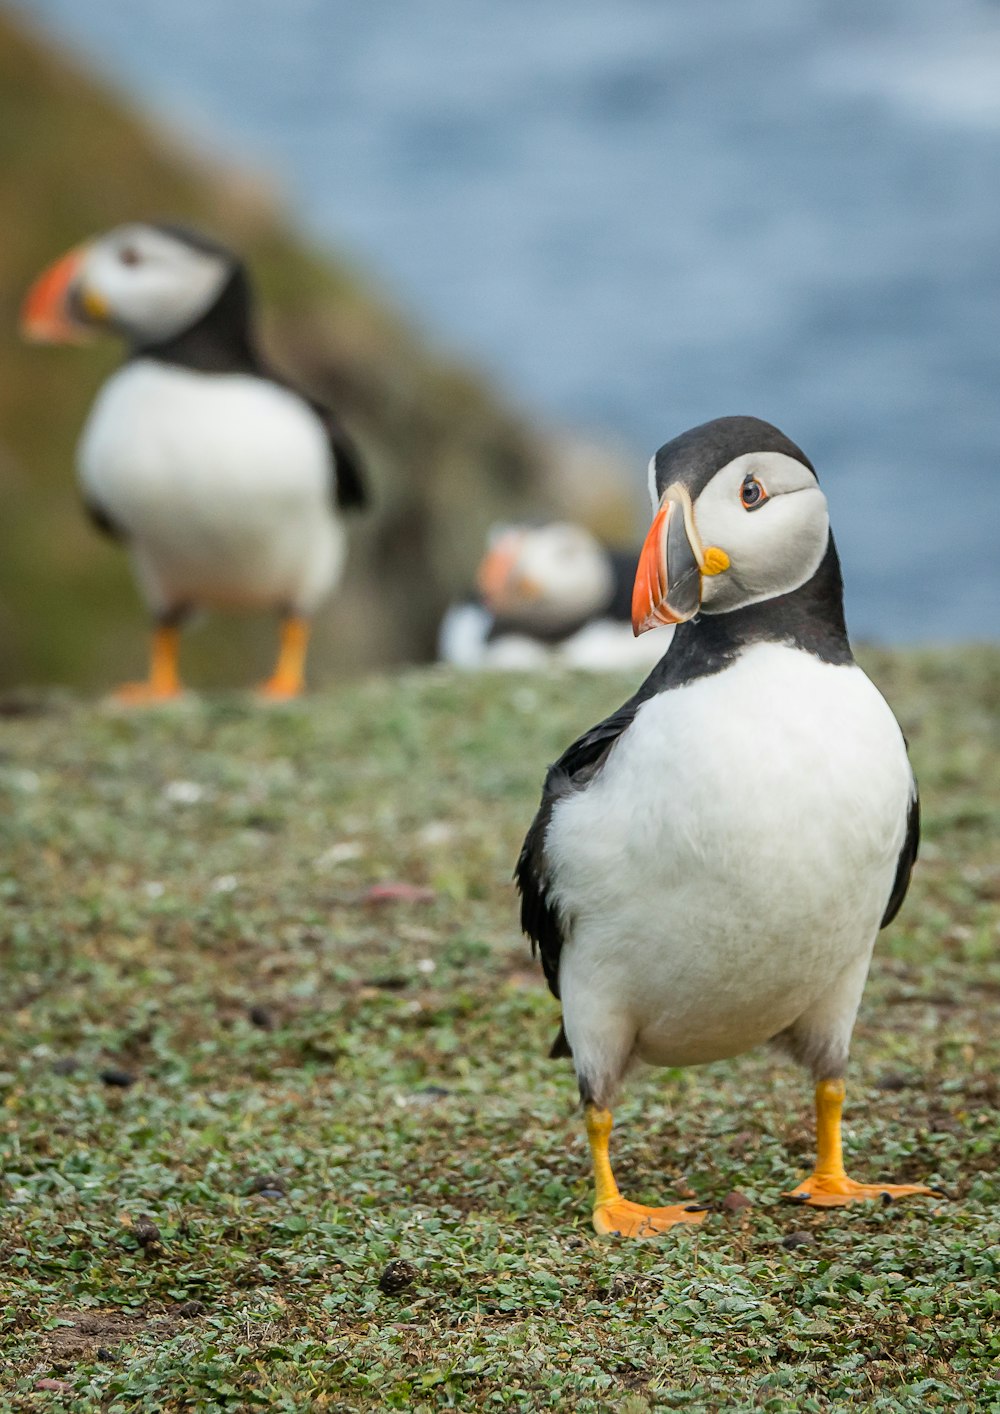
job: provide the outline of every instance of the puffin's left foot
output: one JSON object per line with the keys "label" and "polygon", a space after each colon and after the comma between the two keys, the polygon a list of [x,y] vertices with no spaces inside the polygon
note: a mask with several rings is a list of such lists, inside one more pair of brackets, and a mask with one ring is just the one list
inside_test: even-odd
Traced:
{"label": "puffin's left foot", "polygon": [[830,1176],[814,1174],[794,1189],[781,1195],[786,1198],[809,1206],[824,1207],[844,1206],[859,1201],[880,1201],[887,1204],[901,1198],[925,1194],[935,1194],[936,1190],[924,1184],[873,1184],[857,1182],[846,1176]]}
{"label": "puffin's left foot", "polygon": [[701,1223],[709,1209],[702,1205],[673,1205],[662,1207],[648,1207],[619,1197],[596,1205],[593,1211],[593,1226],[599,1234],[635,1238],[654,1237],[676,1225]]}
{"label": "puffin's left foot", "polygon": [[270,702],[284,702],[294,700],[302,695],[304,690],[304,685],[302,681],[282,676],[279,672],[270,677],[256,689],[256,695],[262,700]]}
{"label": "puffin's left foot", "polygon": [[304,668],[309,635],[309,626],[306,620],[297,616],[290,616],[284,619],[281,628],[278,660],[273,675],[257,689],[257,694],[260,699],[271,702],[281,702],[290,701],[301,696],[304,690]]}

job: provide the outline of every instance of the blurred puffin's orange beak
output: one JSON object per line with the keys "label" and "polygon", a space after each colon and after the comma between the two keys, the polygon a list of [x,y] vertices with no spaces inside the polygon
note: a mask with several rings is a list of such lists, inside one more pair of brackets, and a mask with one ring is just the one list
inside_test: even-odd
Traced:
{"label": "blurred puffin's orange beak", "polygon": [[82,246],[75,248],[48,267],[31,286],[21,307],[20,328],[23,336],[32,342],[45,343],[63,343],[86,342],[90,335],[88,329],[72,314],[70,295],[83,263],[87,247]]}
{"label": "blurred puffin's orange beak", "polygon": [[487,606],[495,611],[502,605],[516,565],[520,544],[517,535],[504,534],[488,552],[480,564],[477,574],[477,588],[482,599]]}

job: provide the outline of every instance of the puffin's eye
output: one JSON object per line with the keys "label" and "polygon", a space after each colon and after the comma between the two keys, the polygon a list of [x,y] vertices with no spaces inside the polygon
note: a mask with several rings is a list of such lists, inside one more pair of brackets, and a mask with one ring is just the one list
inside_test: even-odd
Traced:
{"label": "puffin's eye", "polygon": [[141,263],[142,257],[135,247],[127,245],[121,248],[118,253],[119,259],[121,263],[127,266],[135,266]]}
{"label": "puffin's eye", "polygon": [[767,493],[760,481],[753,474],[748,474],[741,486],[740,495],[741,503],[747,511],[757,509],[767,501],[768,497]]}

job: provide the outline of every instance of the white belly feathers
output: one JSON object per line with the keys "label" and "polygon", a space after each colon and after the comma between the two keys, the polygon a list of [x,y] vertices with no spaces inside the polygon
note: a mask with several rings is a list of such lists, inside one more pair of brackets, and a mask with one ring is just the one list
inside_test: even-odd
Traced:
{"label": "white belly feathers", "polygon": [[553,894],[564,906],[568,935],[559,972],[569,1042],[615,1017],[637,1037],[638,1054],[658,1064],[689,1064],[737,1054],[775,1035],[821,998],[848,966],[867,962],[888,899],[904,834],[912,778],[901,733],[884,699],[858,667],[827,665],[807,652],[771,643],[749,647],[730,668],[647,700],[588,787],[557,802],[545,841]]}
{"label": "white belly feathers", "polygon": [[331,453],[322,424],[301,398],[277,385],[243,374],[204,374],[141,359],[128,364],[103,386],[77,448],[83,492],[127,535],[138,578],[152,610],[159,612],[183,605],[273,606],[309,613],[338,580],[344,557],[344,537],[333,507]]}

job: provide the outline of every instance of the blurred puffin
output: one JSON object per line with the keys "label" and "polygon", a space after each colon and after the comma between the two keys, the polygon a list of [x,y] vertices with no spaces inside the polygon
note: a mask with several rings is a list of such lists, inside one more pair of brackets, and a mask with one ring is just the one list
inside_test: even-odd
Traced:
{"label": "blurred puffin", "polygon": [[554,662],[599,672],[651,666],[665,651],[666,643],[635,638],[631,625],[631,593],[638,553],[606,548],[582,525],[565,522],[501,527],[494,531],[477,575],[478,601],[451,606],[441,622],[438,647],[441,660],[462,668],[532,669]]}
{"label": "blurred puffin", "polygon": [[516,865],[524,928],[539,950],[549,986],[562,1001],[563,1023],[552,1054],[573,1054],[597,1184],[593,1220],[597,1232],[643,1237],[705,1216],[700,1206],[643,1207],[621,1197],[609,1163],[610,1105],[632,1061],[678,1067],[718,1060],[775,1040],[811,1070],[816,1083],[818,1157],[814,1172],[788,1196],[820,1206],[930,1192],[925,1186],[857,1183],[845,1174],[841,1148],[841,1114],[849,1043],[877,933],[896,915],[907,889],[918,842],[918,798],[904,739],[888,705],[853,659],[844,622],[841,575],[824,496],[808,457],[775,427],[751,417],[725,417],[695,428],[660,448],[649,467],[655,513],[635,578],[633,617],[637,634],[661,624],[678,624],[666,656],[625,706],[577,740],[548,772],[540,808]]}
{"label": "blurred puffin", "polygon": [[42,342],[82,341],[97,329],[116,333],[129,345],[126,362],[103,384],[76,450],[84,503],[97,526],[125,544],[154,623],[149,680],[120,688],[119,699],[137,704],[173,698],[181,692],[178,666],[179,626],[197,608],[274,608],[282,617],[280,650],[274,674],[260,689],[267,698],[290,699],[303,689],[310,616],[340,578],[346,553],[341,512],[367,503],[358,454],[326,410],[273,375],[257,354],[251,322],[252,298],[247,272],[236,256],[200,235],[170,226],[130,223],[75,249],[44,272],[26,296],[21,325],[27,338]]}

